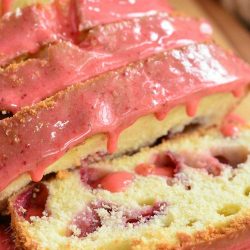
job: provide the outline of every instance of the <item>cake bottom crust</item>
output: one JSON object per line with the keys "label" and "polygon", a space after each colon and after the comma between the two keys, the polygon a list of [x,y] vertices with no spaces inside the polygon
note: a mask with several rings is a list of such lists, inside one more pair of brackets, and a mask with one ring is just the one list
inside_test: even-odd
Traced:
{"label": "cake bottom crust", "polygon": [[196,243],[189,245],[188,240],[189,242],[189,237],[184,235],[181,236],[184,242],[185,240],[187,245],[189,246],[181,247],[182,250],[246,250],[250,249],[250,216],[249,214],[232,222],[228,226],[221,229],[217,229],[215,230],[211,229],[206,232],[196,235],[196,241],[205,241],[200,243]]}

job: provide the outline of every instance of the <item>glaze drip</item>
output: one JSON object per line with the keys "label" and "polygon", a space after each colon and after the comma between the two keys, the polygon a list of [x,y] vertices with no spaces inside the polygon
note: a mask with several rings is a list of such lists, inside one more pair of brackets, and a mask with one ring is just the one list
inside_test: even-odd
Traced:
{"label": "glaze drip", "polygon": [[221,126],[221,133],[226,137],[230,137],[237,136],[237,135],[239,131],[239,127],[245,125],[246,123],[246,121],[241,117],[240,116],[233,113],[229,113],[224,119]]}
{"label": "glaze drip", "polygon": [[[217,92],[229,92],[246,85],[250,80],[250,67],[235,56],[212,44],[198,44],[172,50],[153,56],[145,60],[134,63],[115,71],[111,71],[83,83],[75,85],[47,100],[38,104],[32,108],[26,108],[19,112],[11,118],[0,121],[0,166],[1,170],[0,181],[0,190],[4,189],[9,183],[23,173],[32,171],[34,180],[39,180],[43,171],[71,148],[83,142],[91,136],[99,133],[112,134],[116,131],[127,128],[142,116],[158,112],[164,107],[171,109],[179,105],[184,104],[191,100],[199,100],[203,97]],[[38,169],[39,175],[35,176]]]}

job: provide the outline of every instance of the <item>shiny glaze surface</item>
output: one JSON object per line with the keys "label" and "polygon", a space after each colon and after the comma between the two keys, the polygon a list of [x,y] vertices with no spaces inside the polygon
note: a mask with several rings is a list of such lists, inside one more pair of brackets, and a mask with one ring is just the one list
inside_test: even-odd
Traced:
{"label": "shiny glaze surface", "polygon": [[13,59],[21,55],[28,53],[33,53],[37,52],[39,48],[45,44],[61,39],[66,33],[66,27],[63,27],[62,23],[55,8],[51,5],[44,7],[40,5],[33,5],[35,6],[30,6],[23,9],[22,10],[18,9],[14,12],[7,13],[1,18],[0,23],[0,66],[3,66],[7,64]]}
{"label": "shiny glaze surface", "polygon": [[0,121],[0,172],[0,190],[4,189],[9,183],[23,173],[29,172],[34,181],[39,181],[42,177],[45,168],[56,160],[72,147],[81,143],[87,138],[95,134],[104,133],[108,135],[108,148],[111,154],[115,149],[115,145],[121,131],[131,125],[139,118],[150,113],[161,114],[180,104],[191,106],[203,97],[213,93],[222,92],[228,92],[243,86],[250,82],[250,67],[237,57],[212,44],[198,44],[168,51],[130,65],[116,71],[111,71],[86,82],[73,86],[51,98],[31,108],[24,109],[13,117]]}
{"label": "shiny glaze surface", "polygon": [[0,72],[0,109],[15,112],[21,109],[21,107],[32,105],[52,95],[56,92],[76,83],[90,78],[101,73],[117,68],[136,60],[145,58],[157,52],[174,48],[197,42],[201,42],[210,39],[212,30],[208,23],[204,21],[198,21],[188,17],[178,16],[169,16],[166,14],[159,15],[110,24],[96,27],[90,31],[84,41],[78,47],[69,42],[63,42],[52,45],[45,49],[41,55],[37,57],[18,64],[13,64]]}
{"label": "shiny glaze surface", "polygon": [[[41,5],[32,5],[22,9],[18,9],[14,12],[8,12],[11,2],[6,0],[2,4],[2,12],[6,14],[0,19],[0,66],[4,66],[17,57],[24,54],[37,52],[43,45],[62,39],[67,40],[72,40],[77,43],[79,42],[79,27],[89,28],[98,25],[135,17],[139,17],[151,15],[169,10],[168,6],[164,0],[151,1],[147,4],[142,0],[110,0],[106,1],[80,0],[75,0],[55,1],[51,4]],[[90,24],[90,19],[92,20]]]}
{"label": "shiny glaze surface", "polygon": [[5,14],[6,13],[10,11],[12,3],[12,0],[2,0],[1,3],[1,9],[0,16]]}
{"label": "shiny glaze surface", "polygon": [[159,12],[168,12],[172,10],[165,0],[159,0],[149,1],[145,2],[145,0],[104,0],[106,1],[100,0],[76,0],[76,5],[78,10],[79,20],[79,30],[87,29],[100,24],[109,23],[121,20],[150,15],[153,15]]}

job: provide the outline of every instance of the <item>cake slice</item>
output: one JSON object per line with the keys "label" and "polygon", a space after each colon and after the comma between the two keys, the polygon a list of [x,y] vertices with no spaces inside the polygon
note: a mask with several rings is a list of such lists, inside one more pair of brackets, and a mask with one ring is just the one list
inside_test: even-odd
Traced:
{"label": "cake slice", "polygon": [[146,58],[156,53],[187,45],[211,40],[211,27],[206,21],[198,20],[188,17],[176,15],[162,14],[104,25],[94,28],[87,33],[84,39],[78,46],[70,42],[58,42],[45,48],[35,56],[19,63],[12,63],[0,72],[0,110],[15,113],[25,106],[30,106],[44,99],[69,86],[88,79],[107,71],[118,68],[137,60]]}
{"label": "cake slice", "polygon": [[[89,1],[73,0],[59,1],[55,0],[48,4],[36,4],[27,6],[22,9],[18,8],[14,11],[5,13],[0,20],[0,67],[5,66],[13,60],[21,56],[25,56],[35,53],[45,45],[61,40],[72,41],[78,44],[84,31],[98,25],[131,19],[137,17],[149,16],[164,12],[169,12],[170,8],[164,0],[151,1],[146,6],[143,0],[138,0],[133,3],[128,0],[122,0],[116,1],[112,0],[104,1]],[[4,12],[9,11],[6,6],[10,6],[9,1],[4,0],[3,5]],[[43,3],[48,1],[39,1]]]}
{"label": "cake slice", "polygon": [[198,130],[178,136],[166,141],[155,147],[143,149],[136,154],[94,164],[82,163],[82,168],[74,171],[63,171],[39,183],[30,185],[11,198],[10,205],[12,224],[19,245],[28,250],[61,249],[110,249],[163,249],[167,250],[180,249],[238,250],[249,249],[250,187],[250,173],[249,152],[250,132],[249,127],[243,127],[234,138],[225,138],[216,129]]}
{"label": "cake slice", "polygon": [[112,154],[112,157],[128,152],[136,151],[142,146],[153,144],[159,138],[171,132],[182,131],[185,125],[192,123],[202,123],[208,126],[212,124],[218,124],[222,118],[237,101],[232,94],[238,96],[250,81],[249,66],[232,54],[213,44],[198,44],[172,50],[150,57],[145,60],[136,62],[118,70],[109,72],[82,83],[77,84],[30,108],[26,107],[12,117],[0,120],[0,192],[0,198],[2,202],[13,192],[31,180],[40,181],[44,174],[68,168],[73,168],[79,166],[81,161],[97,161]]}
{"label": "cake slice", "polygon": [[54,5],[33,5],[22,9],[18,9],[14,12],[10,12],[1,17],[0,22],[0,65],[1,67],[5,66],[13,60],[21,56],[35,53],[43,46],[50,43],[61,40],[72,40],[70,32],[64,19],[61,18],[62,12],[60,15]]}

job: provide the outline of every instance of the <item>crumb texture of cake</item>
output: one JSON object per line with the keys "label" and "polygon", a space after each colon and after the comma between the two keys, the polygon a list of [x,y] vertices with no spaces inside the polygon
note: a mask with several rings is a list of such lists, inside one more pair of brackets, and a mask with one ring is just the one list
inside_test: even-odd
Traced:
{"label": "crumb texture of cake", "polygon": [[[182,132],[186,125],[194,123],[207,127],[218,123],[228,111],[228,107],[235,105],[236,99],[230,94],[217,94],[204,98],[200,103],[195,117],[190,117],[186,115],[185,109],[183,106],[175,108],[171,111],[169,113],[166,118],[161,121],[159,121],[152,115],[145,116],[137,120],[133,125],[122,131],[118,139],[117,146],[117,151],[112,155],[107,154],[107,137],[103,134],[95,135],[88,139],[82,144],[77,146],[70,150],[46,169],[45,174],[51,173],[70,168],[80,166],[82,161],[91,162],[96,162],[108,157],[116,157],[125,153],[132,153],[138,150],[140,147],[154,144],[157,138],[167,135],[168,133],[172,134]],[[4,208],[6,204],[6,199],[13,193],[17,191],[31,181],[29,174],[22,174],[2,191],[0,194],[0,210]],[[209,109],[209,107],[213,106],[215,110],[219,110],[221,112],[214,112],[213,109]]]}
{"label": "crumb texture of cake", "polygon": [[[250,202],[249,195],[250,191],[249,180],[250,176],[249,159],[249,151],[250,131],[248,127],[243,127],[235,138],[224,138],[216,129],[200,130],[177,136],[154,147],[143,149],[132,156],[125,156],[115,159],[92,164],[83,164],[79,170],[64,172],[40,184],[30,185],[23,189],[10,200],[10,207],[13,228],[19,243],[24,249],[120,249],[210,249],[230,250],[247,249],[249,242],[249,210]],[[108,180],[112,176],[112,183]]]}

